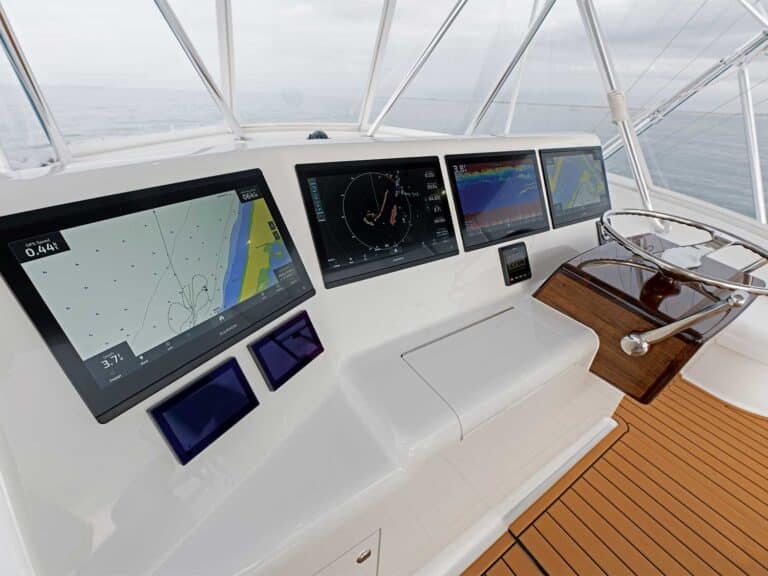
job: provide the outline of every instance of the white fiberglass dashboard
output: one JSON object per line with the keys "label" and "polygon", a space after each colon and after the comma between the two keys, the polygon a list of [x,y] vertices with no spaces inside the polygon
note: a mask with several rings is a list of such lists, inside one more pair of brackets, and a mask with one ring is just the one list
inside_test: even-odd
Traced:
{"label": "white fiberglass dashboard", "polygon": [[[602,171],[594,135],[557,134],[526,137],[319,141],[252,147],[128,165],[92,166],[2,182],[0,315],[4,320],[0,351],[0,472],[7,511],[0,506],[0,535],[31,574],[285,574],[344,573],[351,552],[354,574],[410,574],[431,561],[515,494],[520,501],[575,444],[592,442],[619,397],[586,372],[596,345],[592,332],[534,302],[527,296],[561,261],[597,242],[593,220],[608,204],[608,184],[578,190],[577,181],[587,171]],[[517,252],[501,267],[498,248],[525,241],[527,262]],[[213,431],[193,416],[214,406],[222,425]],[[492,198],[477,200],[483,189],[501,179],[515,183]],[[278,353],[305,360],[288,369],[272,362]],[[375,560],[356,561],[369,548]]]}

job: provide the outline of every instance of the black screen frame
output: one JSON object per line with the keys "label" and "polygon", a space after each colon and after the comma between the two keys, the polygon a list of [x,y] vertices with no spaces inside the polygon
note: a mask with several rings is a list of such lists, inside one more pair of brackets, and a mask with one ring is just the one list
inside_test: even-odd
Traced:
{"label": "black screen frame", "polygon": [[[601,216],[607,210],[611,210],[611,200],[602,148],[601,146],[591,146],[587,147],[566,148],[544,149],[540,149],[539,153],[543,182],[545,187],[551,220],[553,228],[558,228],[586,221],[590,221]],[[594,210],[586,215],[582,215],[571,218],[562,218],[558,219],[553,207],[553,193],[550,189],[546,168],[544,154],[561,154],[570,153],[575,154],[587,152],[595,152],[599,152],[600,161],[606,192],[607,203],[596,204]]]}
{"label": "black screen frame", "polygon": [[[260,169],[243,171],[169,184],[64,204],[0,217],[0,274],[38,331],[56,360],[85,404],[99,423],[106,423],[153,395],[224,350],[300,304],[315,294],[315,290]],[[180,202],[204,197],[254,184],[262,190],[263,196],[288,251],[300,282],[308,288],[294,298],[265,315],[220,338],[202,351],[182,362],[164,375],[139,388],[133,389],[129,395],[117,402],[105,401],[94,392],[99,390],[99,385],[88,370],[64,331],[11,251],[9,243],[58,230],[63,230]]]}
{"label": "black screen frame", "polygon": [[309,187],[308,178],[326,175],[343,174],[360,170],[385,170],[395,168],[407,168],[412,165],[431,163],[446,194],[445,182],[438,155],[417,157],[393,158],[302,164],[294,166],[297,176],[319,266],[325,287],[329,289],[435,261],[458,255],[459,249],[450,209],[450,203],[446,201],[446,224],[456,245],[455,249],[435,256],[396,264],[357,274],[351,273],[333,281],[328,279],[325,266],[328,258],[321,230],[316,218]]}
{"label": "black screen frame", "polygon": [[[445,161],[450,183],[464,249],[467,252],[507,242],[551,230],[547,209],[547,203],[545,189],[542,179],[542,174],[539,164],[539,158],[535,150],[523,150],[499,152],[445,155]],[[539,201],[544,224],[540,228],[511,233],[497,239],[468,245],[466,234],[466,224],[462,205],[453,167],[459,163],[471,163],[494,162],[509,160],[517,160],[530,156],[536,170],[536,178],[539,189]]]}
{"label": "black screen frame", "polygon": [[[210,446],[252,411],[260,404],[251,386],[235,358],[230,358],[175,393],[149,409],[148,412],[177,458],[180,464],[184,466]],[[181,444],[176,433],[168,423],[166,416],[168,412],[195,392],[208,385],[222,374],[231,370],[246,398],[246,402],[240,410],[234,413],[214,430],[202,438],[191,448],[187,450]]]}

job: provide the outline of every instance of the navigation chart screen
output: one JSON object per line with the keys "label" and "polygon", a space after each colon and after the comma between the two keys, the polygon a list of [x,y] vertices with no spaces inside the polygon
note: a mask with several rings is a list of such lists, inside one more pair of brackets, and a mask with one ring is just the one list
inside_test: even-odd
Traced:
{"label": "navigation chart screen", "polygon": [[562,226],[598,217],[610,208],[610,199],[601,148],[595,148],[541,151],[541,156],[546,185],[548,192],[552,219],[555,227]]}
{"label": "navigation chart screen", "polygon": [[446,161],[450,175],[465,249],[470,250],[549,229],[535,152],[520,152],[488,155],[446,156]]}
{"label": "navigation chart screen", "polygon": [[307,165],[297,166],[297,171],[318,257],[326,287],[332,287],[456,254],[458,249],[438,158],[423,158]]}
{"label": "navigation chart screen", "polygon": [[5,218],[16,239],[3,238],[8,249],[2,257],[2,271],[61,364],[96,417],[105,420],[137,402],[249,332],[311,295],[313,290],[259,170],[120,195]]}

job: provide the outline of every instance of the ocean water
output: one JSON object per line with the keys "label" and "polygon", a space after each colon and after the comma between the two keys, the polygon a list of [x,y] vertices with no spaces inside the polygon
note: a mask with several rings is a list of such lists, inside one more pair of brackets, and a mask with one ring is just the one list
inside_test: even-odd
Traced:
{"label": "ocean water", "polygon": [[[737,115],[677,111],[640,137],[655,184],[749,215],[754,212],[742,117]],[[58,123],[66,138],[73,143],[114,137],[178,131],[199,127],[221,124],[220,117],[206,93],[201,91],[63,87],[46,87],[46,93]],[[238,93],[238,115],[243,122],[287,121],[314,122],[322,129],[324,122],[356,121],[360,103],[358,94],[338,94]],[[50,160],[51,152],[31,110],[17,86],[0,85],[0,142],[13,167],[37,166]],[[605,142],[616,133],[609,121],[607,109],[600,105],[575,105],[532,102],[519,102],[513,124],[513,133],[574,130],[596,132]],[[477,102],[444,98],[406,96],[400,100],[385,121],[391,125],[461,134],[477,106]],[[501,133],[508,106],[501,102],[492,107],[479,133]],[[768,175],[768,117],[757,116],[764,175]],[[608,171],[631,176],[624,155],[620,152],[606,161]]]}

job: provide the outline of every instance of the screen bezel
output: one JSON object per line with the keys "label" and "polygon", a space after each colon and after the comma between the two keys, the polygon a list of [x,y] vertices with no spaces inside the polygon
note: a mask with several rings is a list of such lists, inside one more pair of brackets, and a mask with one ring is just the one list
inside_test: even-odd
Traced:
{"label": "screen bezel", "polygon": [[[539,166],[539,159],[535,150],[522,150],[520,151],[513,151],[486,153],[477,153],[445,156],[445,161],[462,238],[462,242],[465,252],[479,249],[551,230],[545,197],[545,189],[542,180],[542,173]],[[539,202],[544,223],[541,228],[512,233],[497,239],[469,245],[465,234],[466,230],[466,222],[454,171],[453,166],[459,163],[471,163],[494,162],[509,160],[518,160],[527,156],[531,158],[535,169],[539,192]]]}
{"label": "screen bezel", "polygon": [[[541,171],[549,208],[550,216],[553,228],[558,228],[586,221],[590,221],[601,216],[607,210],[611,210],[611,201],[604,159],[601,146],[591,146],[587,147],[544,149],[539,149],[539,158],[541,166]],[[560,154],[571,153],[575,154],[595,151],[599,152],[600,161],[606,192],[607,203],[602,202],[595,205],[595,209],[587,215],[570,218],[561,218],[559,221],[553,207],[553,194],[550,188],[546,170],[544,154]]]}
{"label": "screen bezel", "polygon": [[[452,218],[439,157],[435,156],[418,157],[393,158],[305,164],[297,164],[295,168],[301,191],[306,214],[308,219],[318,262],[325,287],[332,288],[439,260],[460,254]],[[328,175],[337,175],[359,170],[383,170],[395,168],[407,168],[413,165],[433,163],[432,167],[439,178],[446,196],[447,219],[446,224],[455,243],[455,249],[435,256],[379,268],[375,270],[358,274],[351,273],[334,280],[328,280],[325,265],[328,259],[319,224],[316,219],[307,178]]]}
{"label": "screen bezel", "polygon": [[[259,402],[241,368],[235,358],[230,358],[224,362],[203,375],[148,410],[150,416],[181,464],[185,465],[201,453],[258,406]],[[185,449],[178,440],[178,436],[170,425],[165,417],[169,411],[200,389],[208,385],[222,374],[228,371],[232,372],[241,388],[245,393],[246,401],[241,409],[234,413],[214,430],[202,438],[189,450]]]}
{"label": "screen bezel", "polygon": [[[99,423],[106,423],[148,398],[235,343],[313,296],[315,291],[260,169],[245,171],[180,182],[60,205],[6,216],[0,218],[0,273],[79,395]],[[51,311],[9,248],[9,243],[58,230],[63,230],[184,201],[200,198],[254,184],[258,185],[293,262],[300,282],[310,287],[293,299],[256,321],[247,323],[240,329],[214,343],[203,352],[191,357],[166,374],[139,388],[119,402],[111,403],[93,394],[99,387]]]}

